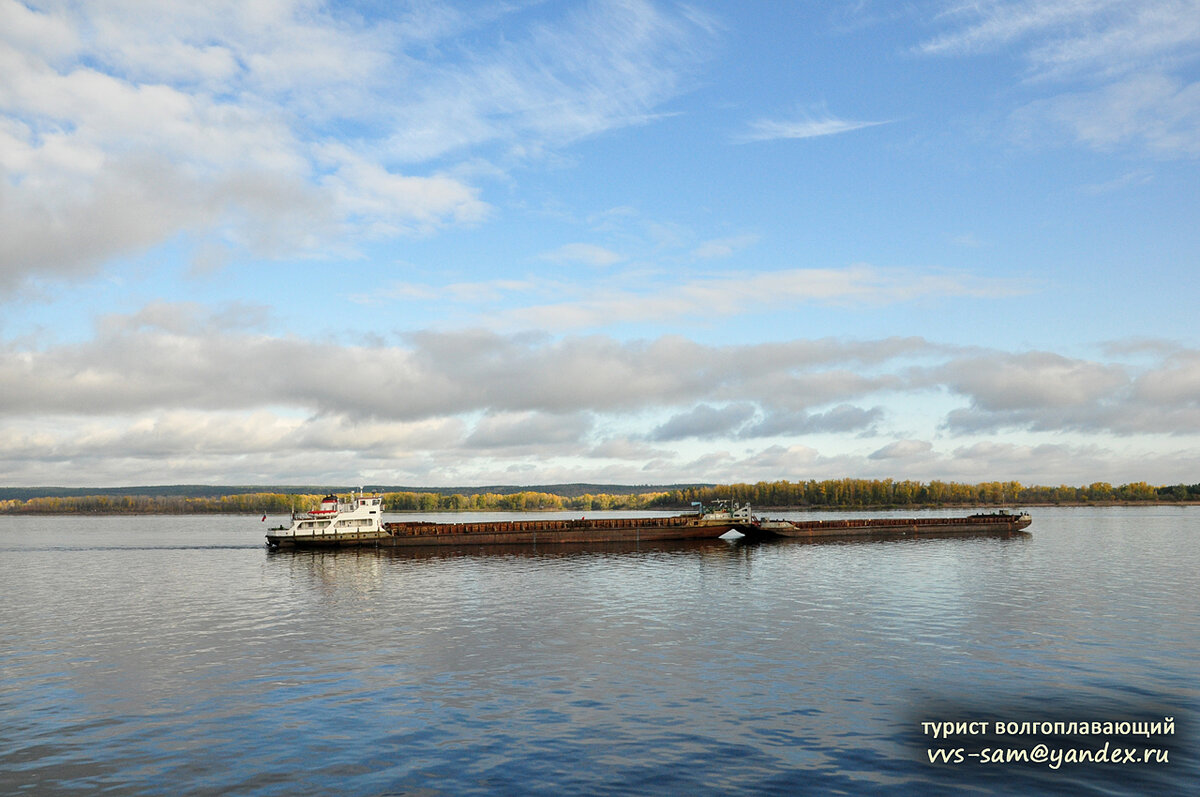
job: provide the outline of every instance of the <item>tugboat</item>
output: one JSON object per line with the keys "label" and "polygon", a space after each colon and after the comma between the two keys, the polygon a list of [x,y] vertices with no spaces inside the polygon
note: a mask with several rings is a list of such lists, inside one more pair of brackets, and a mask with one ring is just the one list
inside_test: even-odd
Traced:
{"label": "tugboat", "polygon": [[317,508],[299,515],[294,514],[290,527],[271,530],[266,536],[268,546],[272,548],[295,547],[310,545],[369,545],[388,535],[383,529],[382,521],[383,497],[379,494],[364,494],[360,488],[358,494],[352,494],[344,500],[336,495],[325,496]]}

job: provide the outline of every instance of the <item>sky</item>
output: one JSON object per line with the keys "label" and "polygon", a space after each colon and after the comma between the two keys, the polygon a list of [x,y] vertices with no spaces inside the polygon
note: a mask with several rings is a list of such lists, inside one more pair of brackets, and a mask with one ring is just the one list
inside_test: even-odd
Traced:
{"label": "sky", "polygon": [[503,2],[0,0],[0,482],[9,486],[183,484],[531,485],[575,482],[646,484],[861,478],[1064,484],[1200,481],[1200,0],[980,0]]}

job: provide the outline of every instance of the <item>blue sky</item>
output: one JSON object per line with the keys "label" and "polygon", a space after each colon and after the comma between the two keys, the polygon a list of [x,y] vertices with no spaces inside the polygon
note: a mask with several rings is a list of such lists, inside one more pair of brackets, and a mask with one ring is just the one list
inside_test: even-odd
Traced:
{"label": "blue sky", "polygon": [[1200,482],[1200,337],[1196,321],[1200,155],[1200,3],[1195,0],[990,2],[608,2],[338,3],[0,2],[0,484],[92,486],[158,483],[361,483],[441,486],[570,482],[648,483],[861,477],[1069,483]]}

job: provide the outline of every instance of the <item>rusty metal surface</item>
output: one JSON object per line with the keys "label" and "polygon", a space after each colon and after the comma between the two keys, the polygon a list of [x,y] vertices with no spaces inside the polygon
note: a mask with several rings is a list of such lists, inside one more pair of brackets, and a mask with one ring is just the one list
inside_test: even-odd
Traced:
{"label": "rusty metal surface", "polygon": [[789,537],[835,537],[885,535],[929,535],[971,533],[1014,533],[1026,528],[1032,523],[1029,515],[1006,515],[994,514],[962,517],[883,518],[809,521],[792,521],[789,527],[772,527],[771,532],[778,536]]}
{"label": "rusty metal surface", "polygon": [[731,530],[737,530],[739,525],[729,521],[706,521],[691,515],[674,517],[499,521],[472,523],[447,523],[425,522],[385,523],[384,527],[390,536],[379,544],[386,546],[395,546],[441,544],[485,544],[587,543],[716,538]]}

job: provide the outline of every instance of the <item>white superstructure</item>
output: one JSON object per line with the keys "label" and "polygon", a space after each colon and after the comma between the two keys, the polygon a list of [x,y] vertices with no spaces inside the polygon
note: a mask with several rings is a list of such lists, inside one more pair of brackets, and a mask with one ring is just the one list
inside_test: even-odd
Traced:
{"label": "white superstructure", "polygon": [[290,528],[274,530],[267,536],[268,544],[274,546],[308,540],[350,540],[385,535],[382,525],[383,497],[379,494],[364,494],[361,490],[356,494],[352,494],[347,498],[331,495],[325,497],[318,508],[301,515],[294,515]]}
{"label": "white superstructure", "polygon": [[746,503],[741,505],[724,499],[717,499],[707,508],[699,502],[693,502],[693,506],[697,506],[699,515],[706,520],[729,520],[739,523],[749,524],[755,522],[750,503]]}

